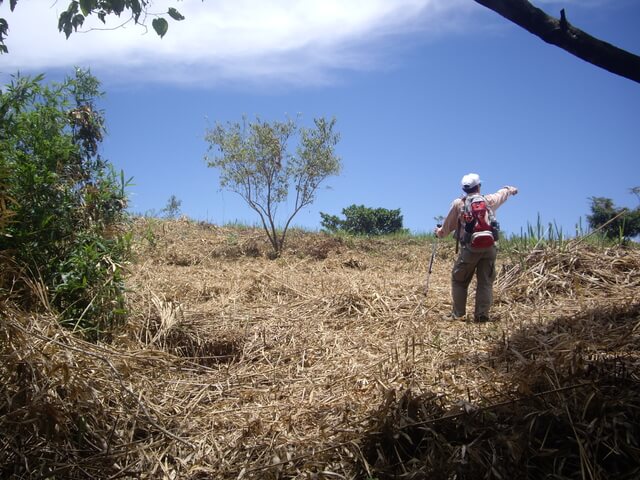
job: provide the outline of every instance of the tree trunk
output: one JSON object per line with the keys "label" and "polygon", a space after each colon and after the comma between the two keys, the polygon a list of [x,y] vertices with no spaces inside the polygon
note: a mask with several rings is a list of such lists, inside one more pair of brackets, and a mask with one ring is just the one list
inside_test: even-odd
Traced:
{"label": "tree trunk", "polygon": [[640,83],[640,57],[593,37],[569,24],[562,9],[560,20],[553,18],[540,9],[535,7],[526,0],[473,0],[477,3],[490,9],[537,36],[546,42],[557,46],[586,61],[611,72],[634,81]]}

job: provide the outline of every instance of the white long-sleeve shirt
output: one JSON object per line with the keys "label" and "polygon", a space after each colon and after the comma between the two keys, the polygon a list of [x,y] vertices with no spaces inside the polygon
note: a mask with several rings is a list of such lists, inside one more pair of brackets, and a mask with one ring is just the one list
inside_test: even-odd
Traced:
{"label": "white long-sleeve shirt", "polygon": [[[452,232],[455,232],[460,224],[460,220],[464,209],[464,201],[465,197],[455,199],[452,203],[448,214],[441,227],[436,230],[436,235],[440,238],[445,237]],[[492,194],[482,195],[484,196],[489,207],[495,212],[511,195],[515,195],[518,191],[517,188],[510,186],[506,186]]]}

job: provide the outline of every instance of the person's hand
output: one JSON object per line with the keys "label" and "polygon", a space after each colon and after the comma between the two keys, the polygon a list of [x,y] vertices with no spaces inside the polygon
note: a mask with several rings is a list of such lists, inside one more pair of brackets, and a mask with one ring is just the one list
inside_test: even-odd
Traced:
{"label": "person's hand", "polygon": [[504,189],[505,187],[508,191],[510,195],[515,195],[518,193],[518,189],[516,187],[510,186],[505,186]]}

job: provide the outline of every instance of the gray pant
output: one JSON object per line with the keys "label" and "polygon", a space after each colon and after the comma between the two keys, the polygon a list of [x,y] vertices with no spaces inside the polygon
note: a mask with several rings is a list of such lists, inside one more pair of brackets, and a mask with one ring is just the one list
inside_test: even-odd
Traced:
{"label": "gray pant", "polygon": [[464,316],[466,312],[466,304],[469,285],[475,272],[477,279],[475,310],[475,317],[488,317],[493,298],[493,283],[496,277],[495,266],[497,251],[495,246],[485,250],[473,250],[466,246],[462,246],[461,250],[452,270],[452,288],[453,314],[458,317]]}

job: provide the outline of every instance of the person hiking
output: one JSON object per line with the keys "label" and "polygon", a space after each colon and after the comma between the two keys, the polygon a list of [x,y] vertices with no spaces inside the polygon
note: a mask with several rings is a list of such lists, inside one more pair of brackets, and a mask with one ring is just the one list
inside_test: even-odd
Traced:
{"label": "person hiking", "polygon": [[458,319],[466,316],[466,304],[469,285],[475,273],[477,279],[474,320],[481,323],[490,320],[489,313],[493,298],[493,285],[496,274],[495,265],[497,253],[496,243],[499,229],[498,223],[495,219],[495,212],[509,197],[518,193],[518,189],[512,186],[506,186],[492,194],[480,195],[481,180],[478,174],[470,173],[462,177],[461,184],[465,195],[453,201],[448,214],[441,226],[435,228],[434,232],[438,238],[442,238],[453,232],[461,246],[459,255],[454,264],[451,277],[451,291],[453,306],[452,311],[447,318]]}

